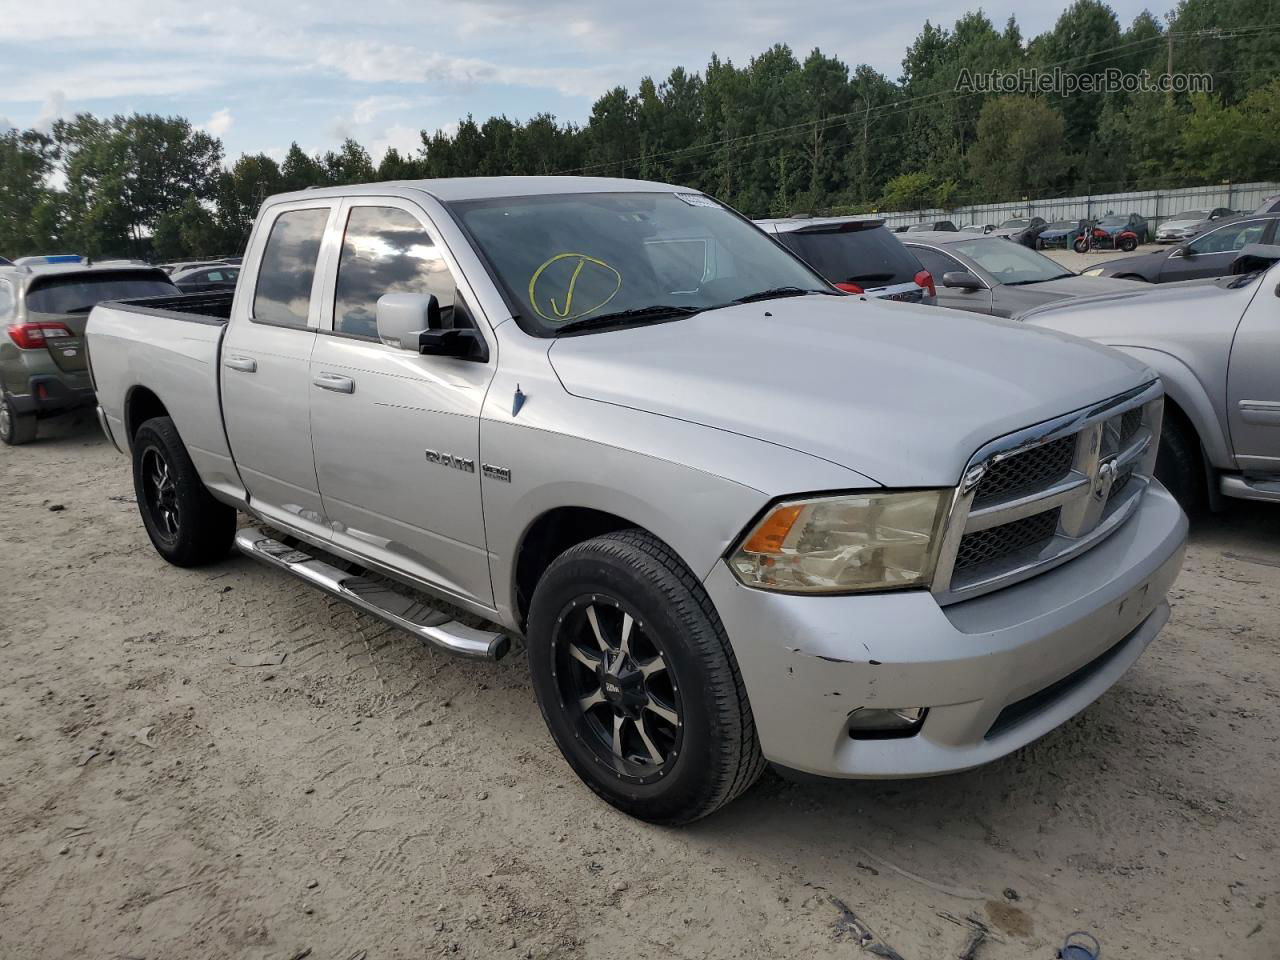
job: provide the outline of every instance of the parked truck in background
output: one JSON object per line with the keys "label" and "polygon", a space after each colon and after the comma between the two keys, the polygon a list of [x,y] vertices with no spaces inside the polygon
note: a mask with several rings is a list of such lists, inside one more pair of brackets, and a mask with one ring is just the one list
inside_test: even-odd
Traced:
{"label": "parked truck in background", "polygon": [[1027,324],[1091,338],[1125,352],[1159,372],[1168,395],[1156,475],[1189,510],[1219,496],[1280,503],[1280,376],[1275,359],[1280,355],[1280,261],[1280,246],[1251,245],[1240,252],[1254,254],[1247,274],[1206,281],[1172,284],[1048,305],[1022,315]]}
{"label": "parked truck in background", "polygon": [[[673,185],[588,178],[479,178],[322,189],[272,198],[261,208],[236,291],[99,306],[88,322],[91,360],[105,432],[132,459],[139,511],[156,551],[178,566],[215,562],[235,547],[448,651],[481,659],[503,656],[513,635],[524,637],[537,700],[554,740],[577,775],[609,803],[644,819],[679,824],[710,813],[748,788],[766,763],[833,778],[941,774],[989,762],[1042,736],[1101,696],[1135,661],[1169,617],[1165,596],[1179,569],[1187,527],[1182,510],[1151,474],[1162,415],[1163,389],[1150,367],[1094,343],[996,320],[842,295],[781,245],[709,196]],[[263,524],[237,530],[237,509]]]}

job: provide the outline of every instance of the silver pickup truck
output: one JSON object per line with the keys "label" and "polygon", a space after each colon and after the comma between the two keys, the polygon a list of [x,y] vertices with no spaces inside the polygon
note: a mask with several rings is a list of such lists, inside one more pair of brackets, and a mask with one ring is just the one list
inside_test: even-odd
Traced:
{"label": "silver pickup truck", "polygon": [[1043,306],[1020,317],[1030,325],[1094,339],[1124,352],[1158,371],[1168,394],[1156,475],[1188,510],[1225,496],[1280,504],[1280,279],[1280,246],[1249,245],[1238,259],[1247,272],[1214,280],[1161,285],[1135,284],[1133,290]]}
{"label": "silver pickup truck", "polygon": [[[126,302],[95,308],[87,330],[104,430],[132,459],[141,517],[159,554],[179,566],[216,561],[235,547],[448,651],[495,659],[523,636],[538,702],[555,741],[578,776],[609,803],[646,820],[679,824],[710,813],[748,788],[766,764],[829,777],[896,777],[946,773],[985,763],[1033,741],[1080,711],[1116,682],[1162,628],[1185,544],[1186,517],[1153,475],[1164,391],[1149,367],[1091,342],[995,320],[841,294],[767,234],[706,195],[675,186],[609,179],[501,178],[426,181],[317,190],[271,198],[260,211],[235,292]],[[237,509],[263,526],[237,529]]]}

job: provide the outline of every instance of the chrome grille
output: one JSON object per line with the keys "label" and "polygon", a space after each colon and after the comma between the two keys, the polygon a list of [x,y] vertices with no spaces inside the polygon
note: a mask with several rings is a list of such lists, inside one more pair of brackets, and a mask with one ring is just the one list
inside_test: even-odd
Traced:
{"label": "chrome grille", "polygon": [[1074,436],[1066,436],[1057,440],[996,460],[990,464],[975,492],[974,505],[981,506],[1028,491],[1042,488],[1064,477],[1071,469],[1075,454],[1076,440]]}
{"label": "chrome grille", "polygon": [[1164,398],[1158,381],[1133,391],[988,443],[974,455],[965,471],[940,548],[933,592],[941,604],[967,599],[1013,583],[1062,563],[1105,538],[1131,515],[1149,482],[1154,468]]}

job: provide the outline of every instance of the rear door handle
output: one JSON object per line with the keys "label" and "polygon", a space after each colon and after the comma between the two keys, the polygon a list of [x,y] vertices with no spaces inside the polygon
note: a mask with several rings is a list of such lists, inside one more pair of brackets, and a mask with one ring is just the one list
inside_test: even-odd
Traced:
{"label": "rear door handle", "polygon": [[253,358],[233,355],[225,357],[223,361],[225,367],[243,372],[250,373],[256,372],[257,368],[257,363]]}
{"label": "rear door handle", "polygon": [[313,384],[319,388],[331,391],[350,394],[354,392],[355,384],[353,380],[349,378],[329,373],[321,373],[313,378]]}

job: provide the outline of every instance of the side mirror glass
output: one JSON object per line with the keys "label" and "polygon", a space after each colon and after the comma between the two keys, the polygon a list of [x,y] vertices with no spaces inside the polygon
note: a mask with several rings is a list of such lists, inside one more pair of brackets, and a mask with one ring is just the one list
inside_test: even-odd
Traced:
{"label": "side mirror glass", "polygon": [[973,274],[967,271],[950,271],[943,274],[942,285],[948,288],[956,288],[972,290],[982,288],[982,283]]}
{"label": "side mirror glass", "polygon": [[418,334],[424,331],[441,329],[441,313],[438,299],[432,294],[394,293],[384,295],[378,299],[376,306],[376,325],[379,339],[387,345],[418,352]]}

